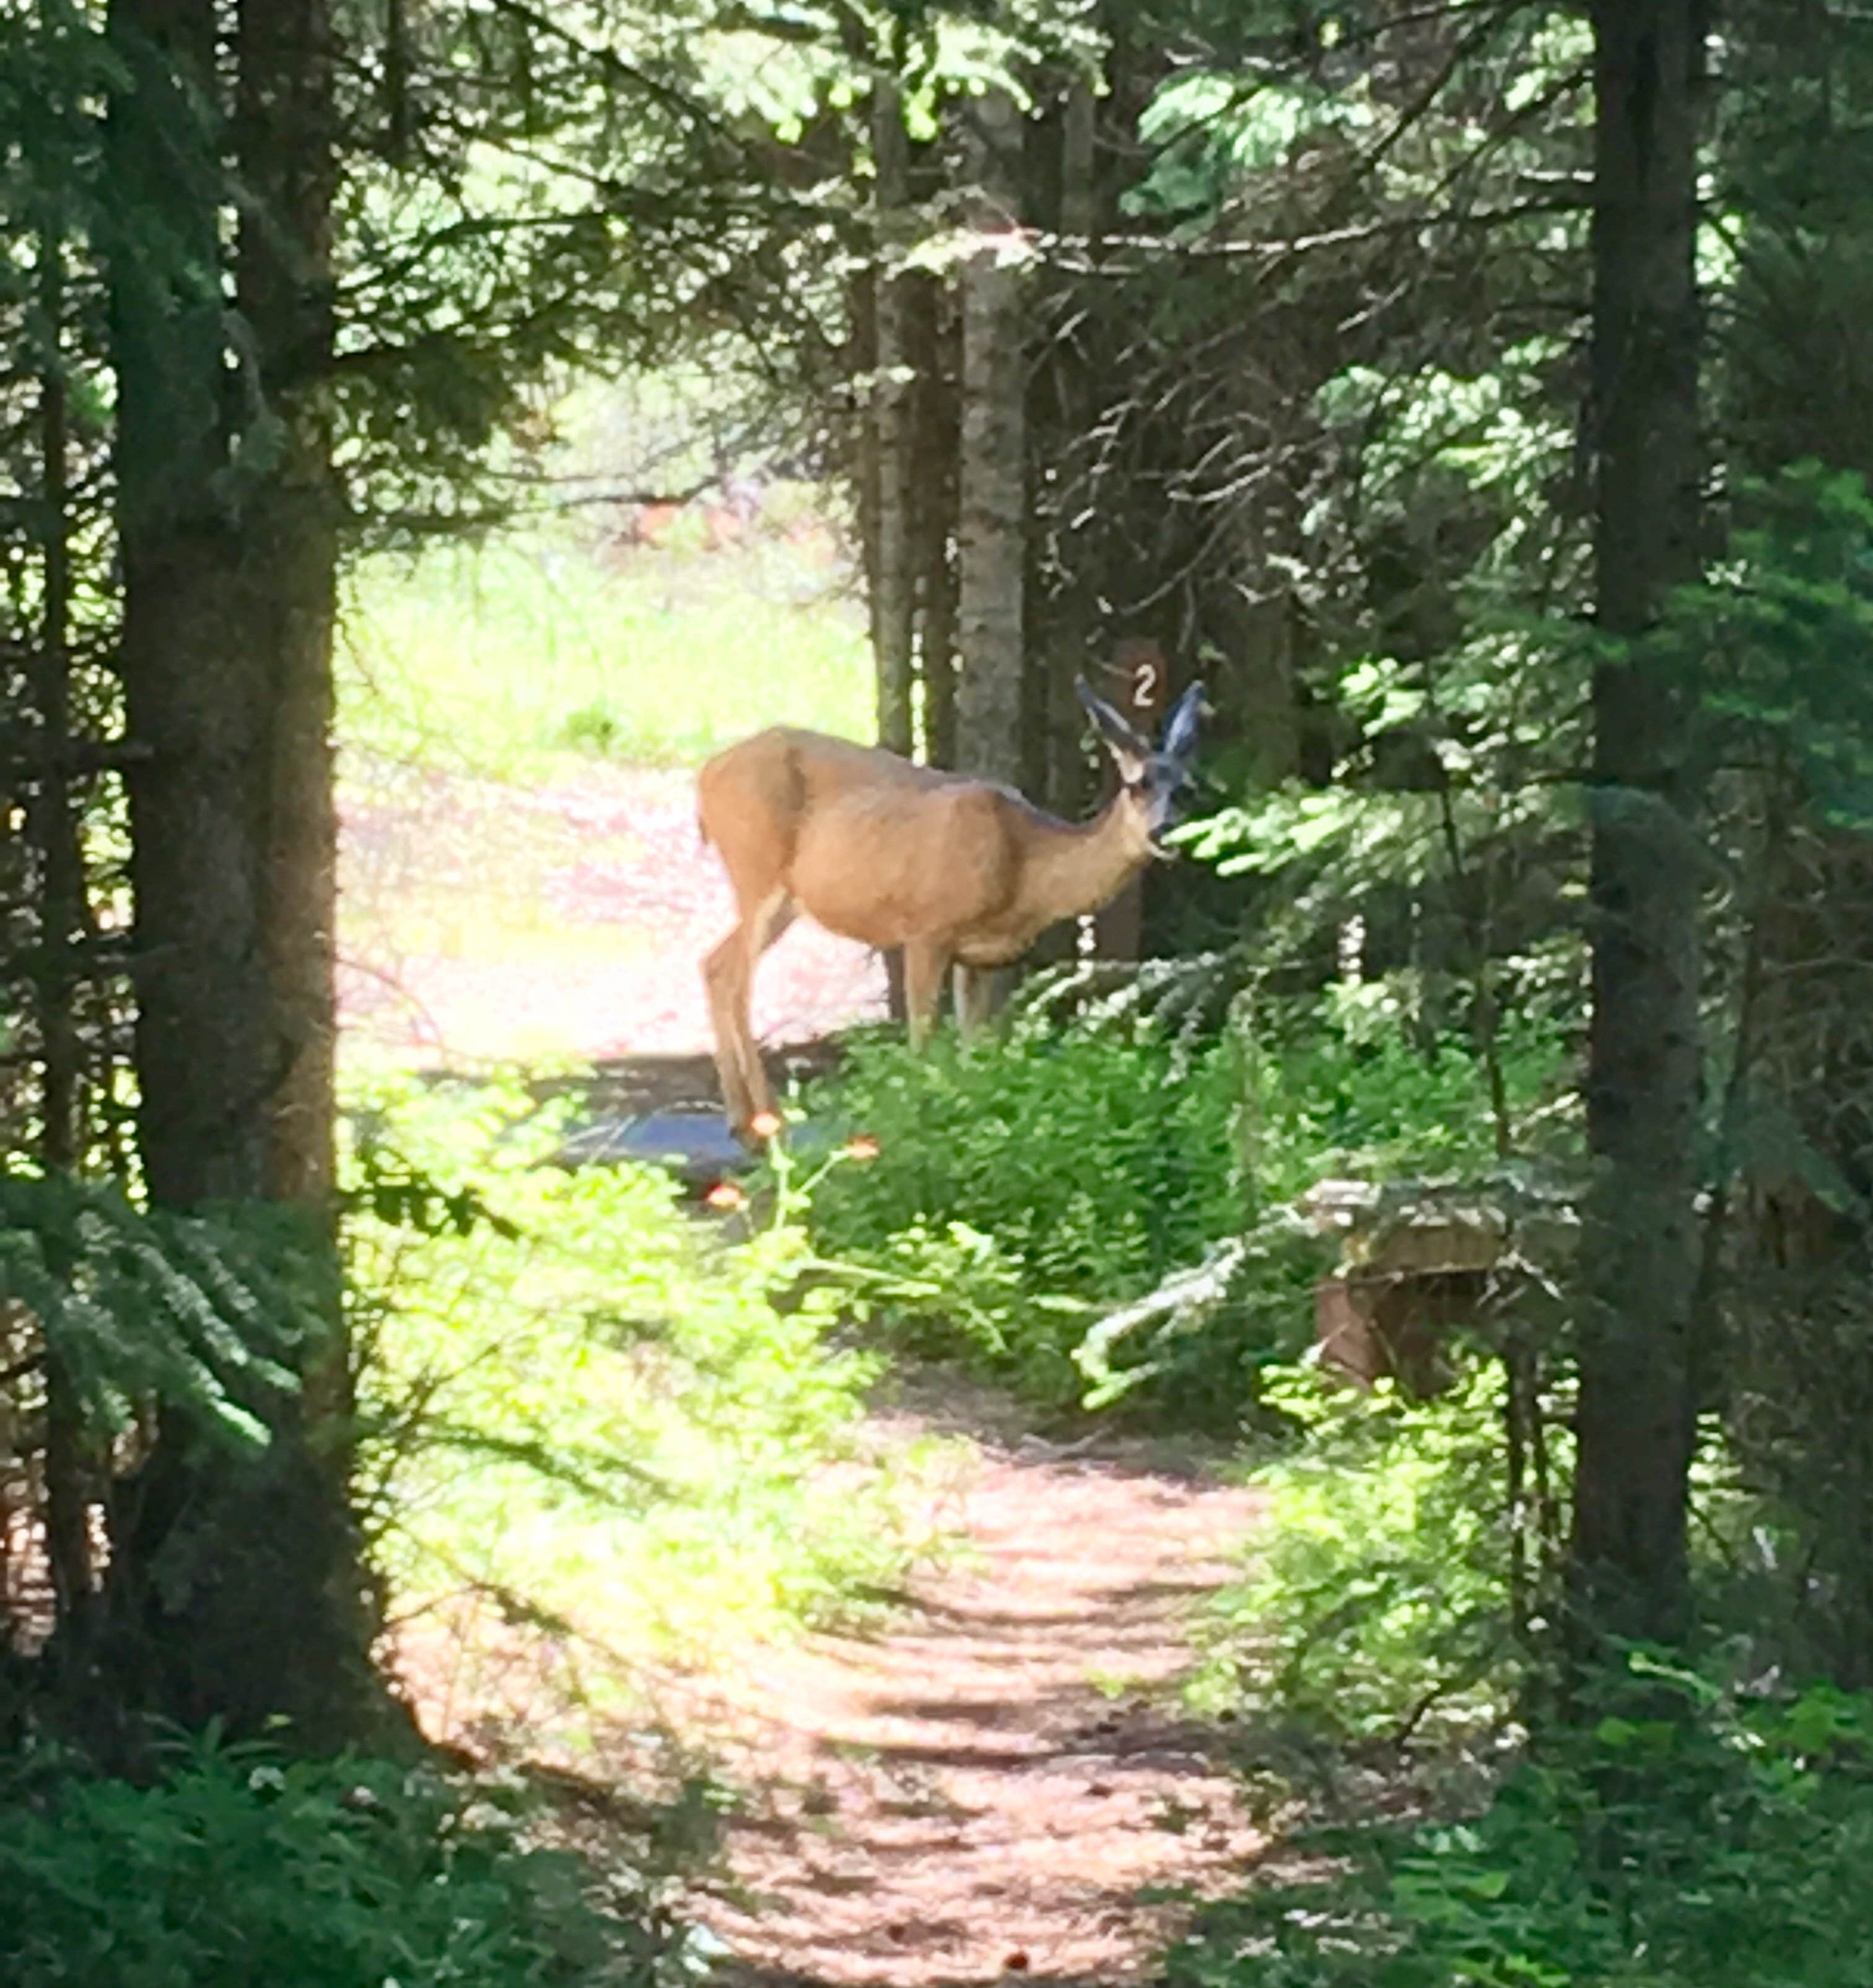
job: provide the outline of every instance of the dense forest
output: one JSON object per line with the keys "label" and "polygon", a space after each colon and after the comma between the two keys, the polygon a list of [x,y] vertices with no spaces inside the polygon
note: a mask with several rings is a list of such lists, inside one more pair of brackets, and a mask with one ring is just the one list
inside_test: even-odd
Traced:
{"label": "dense forest", "polygon": [[[497,1535],[495,1482],[681,1533],[729,1477],[770,1533],[783,1608],[831,1617],[892,1577],[894,1546],[811,1489],[886,1362],[960,1364],[1052,1427],[1198,1430],[1261,1473],[1263,1532],[1210,1621],[1193,1717],[1227,1713],[1283,1856],[1197,1918],[1163,1967],[1190,1982],[1743,1985],[1873,1980],[1873,19],[1844,0],[228,0],[0,1],[0,1884],[5,1980],[604,1981],[696,1966],[652,1876],[603,1881],[425,1723],[394,1652],[426,1513]],[[860,1029],[789,1107],[790,1131],[690,1212],[658,1175],[567,1180],[535,1090],[353,1072],[339,1030],[342,646],[353,575],[565,522],[639,538],[666,513],[736,517],[783,482],[834,520],[864,610],[876,742],[1082,818],[1104,793],[1076,680],[1149,729],[1202,681],[1201,792],[1175,862],[1040,943],[980,1041]],[[602,461],[576,431],[593,383],[672,383],[661,445]],[[552,1615],[522,1560],[458,1583],[536,1628]],[[753,689],[776,668],[752,616],[732,664]],[[488,1341],[452,1340],[474,1281]],[[225,1882],[212,1939],[189,1900]]]}

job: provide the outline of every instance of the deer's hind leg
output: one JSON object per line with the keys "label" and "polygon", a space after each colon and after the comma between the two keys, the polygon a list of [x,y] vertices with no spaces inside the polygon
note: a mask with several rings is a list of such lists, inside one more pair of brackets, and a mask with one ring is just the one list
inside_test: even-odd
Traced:
{"label": "deer's hind leg", "polygon": [[741,965],[745,947],[742,928],[739,926],[706,955],[703,971],[715,1046],[715,1054],[725,1114],[731,1127],[739,1135],[745,1133],[756,1109],[746,1079],[742,1041],[751,1029],[745,975]]}
{"label": "deer's hind leg", "polygon": [[972,1040],[985,1032],[996,1009],[1001,990],[999,982],[1006,969],[968,965],[958,963],[954,974],[955,1011],[958,1033],[965,1040]]}
{"label": "deer's hind leg", "polygon": [[740,924],[708,955],[704,968],[725,1110],[732,1127],[743,1139],[754,1140],[754,1120],[773,1111],[774,1099],[752,1030],[752,991],[754,972],[760,956],[790,925],[796,909],[784,887],[776,886],[752,907],[744,906]]}

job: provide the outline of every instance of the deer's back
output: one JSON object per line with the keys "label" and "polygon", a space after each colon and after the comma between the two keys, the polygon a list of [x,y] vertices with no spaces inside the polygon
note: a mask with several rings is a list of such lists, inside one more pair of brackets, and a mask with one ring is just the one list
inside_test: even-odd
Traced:
{"label": "deer's back", "polygon": [[698,775],[698,804],[703,824],[714,840],[717,822],[758,813],[769,829],[786,832],[811,806],[865,787],[940,785],[949,776],[915,766],[893,752],[797,728],[773,727],[725,749],[706,762]]}
{"label": "deer's back", "polygon": [[877,947],[896,946],[912,938],[963,935],[1002,911],[1016,885],[1018,821],[1032,812],[1017,796],[986,783],[914,765],[888,752],[790,728],[774,728],[731,748],[706,764],[698,779],[702,826],[750,897],[783,887],[823,926]]}

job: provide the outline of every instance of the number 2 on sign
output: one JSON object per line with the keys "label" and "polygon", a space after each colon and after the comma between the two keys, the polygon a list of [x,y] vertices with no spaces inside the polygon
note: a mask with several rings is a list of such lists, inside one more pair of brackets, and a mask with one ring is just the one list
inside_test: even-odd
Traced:
{"label": "number 2 on sign", "polygon": [[1139,663],[1136,667],[1133,686],[1133,700],[1135,708],[1148,708],[1151,704],[1158,682],[1158,667],[1155,662],[1147,661]]}

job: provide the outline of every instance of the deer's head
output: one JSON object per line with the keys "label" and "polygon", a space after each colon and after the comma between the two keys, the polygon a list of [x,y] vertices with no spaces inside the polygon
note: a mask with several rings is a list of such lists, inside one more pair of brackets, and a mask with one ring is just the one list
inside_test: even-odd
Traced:
{"label": "deer's head", "polygon": [[1192,684],[1165,719],[1160,744],[1155,749],[1128,719],[1091,691],[1083,678],[1076,678],[1077,694],[1117,766],[1121,784],[1121,800],[1144,850],[1156,860],[1171,860],[1176,853],[1162,839],[1183,817],[1195,785],[1192,773],[1203,702],[1202,685]]}

